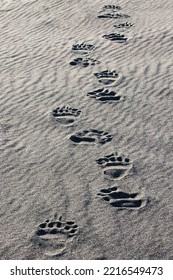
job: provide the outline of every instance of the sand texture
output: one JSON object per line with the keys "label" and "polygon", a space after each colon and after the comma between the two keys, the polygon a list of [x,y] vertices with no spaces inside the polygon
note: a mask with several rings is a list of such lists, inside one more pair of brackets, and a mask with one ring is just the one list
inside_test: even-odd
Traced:
{"label": "sand texture", "polygon": [[1,33],[0,40],[0,218],[0,259],[76,259],[80,260],[105,259],[173,259],[173,99],[173,41],[172,24],[173,0],[150,0],[142,1],[138,0],[113,2],[104,0],[27,0],[0,0]]}

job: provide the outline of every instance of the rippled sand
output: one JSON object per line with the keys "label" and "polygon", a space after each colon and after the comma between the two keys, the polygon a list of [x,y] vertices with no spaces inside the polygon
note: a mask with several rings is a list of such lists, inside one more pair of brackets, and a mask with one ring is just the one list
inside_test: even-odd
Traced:
{"label": "rippled sand", "polygon": [[[173,44],[172,23],[173,1],[156,1],[148,0],[142,2],[138,0],[114,2],[110,1],[72,0],[61,1],[55,0],[19,0],[0,0],[1,29],[0,44],[0,165],[0,230],[1,234],[0,243],[1,259],[169,259],[173,259],[173,156],[172,102],[173,86],[173,69],[172,52]],[[118,4],[120,7],[109,6]],[[107,14],[115,16],[101,16]],[[120,39],[115,33],[120,34]]]}

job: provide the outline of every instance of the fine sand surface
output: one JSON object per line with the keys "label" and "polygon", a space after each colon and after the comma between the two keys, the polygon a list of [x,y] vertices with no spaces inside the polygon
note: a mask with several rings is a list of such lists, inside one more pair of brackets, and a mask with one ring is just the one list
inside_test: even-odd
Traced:
{"label": "fine sand surface", "polygon": [[172,24],[173,0],[120,1],[116,2],[103,0],[0,0],[1,33],[0,40],[0,222],[0,259],[76,259],[81,260],[104,259],[173,259],[173,125],[173,104],[172,100],[173,90],[173,41]]}

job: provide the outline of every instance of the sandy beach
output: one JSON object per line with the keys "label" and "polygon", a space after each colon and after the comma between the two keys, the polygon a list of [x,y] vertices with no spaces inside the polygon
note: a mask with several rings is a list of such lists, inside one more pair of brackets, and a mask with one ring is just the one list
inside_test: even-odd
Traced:
{"label": "sandy beach", "polygon": [[124,1],[88,0],[0,0],[1,31],[0,42],[0,226],[0,259],[43,260],[55,259],[64,260],[148,260],[173,259],[173,61],[172,57],[173,41],[172,22],[173,0]]}

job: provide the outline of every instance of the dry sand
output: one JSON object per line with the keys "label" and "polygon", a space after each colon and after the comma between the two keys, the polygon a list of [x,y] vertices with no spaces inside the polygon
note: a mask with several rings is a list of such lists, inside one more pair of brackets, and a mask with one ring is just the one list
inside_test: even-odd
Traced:
{"label": "dry sand", "polygon": [[[1,29],[0,44],[0,167],[0,189],[1,193],[0,208],[0,245],[1,259],[131,259],[173,259],[173,153],[172,141],[173,131],[172,126],[173,62],[172,55],[173,43],[172,22],[173,0],[143,1],[138,0],[113,2],[104,0],[35,0],[0,0]],[[127,39],[121,42],[109,40],[110,36],[102,37],[114,33],[124,34]],[[109,4],[122,6],[121,10],[111,11],[109,6],[101,13],[102,7]],[[93,74],[107,70],[113,72],[111,78]],[[119,28],[113,26],[129,22],[134,26]],[[113,14],[115,18],[98,18],[102,14]],[[68,64],[77,58],[81,58],[76,66]],[[78,46],[76,51],[71,50],[73,46],[83,42],[83,46]],[[87,48],[85,44],[93,45],[88,47],[88,54],[80,48]]]}

